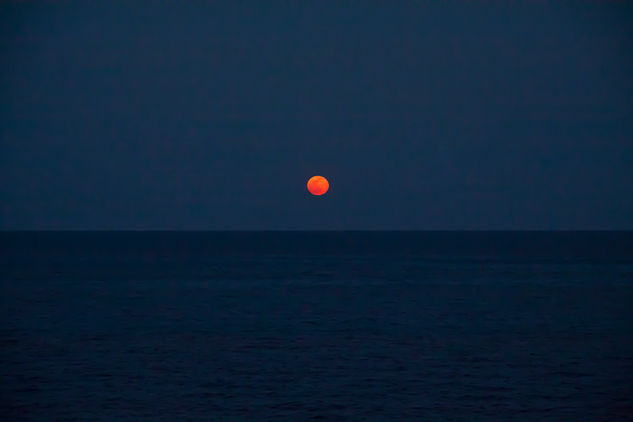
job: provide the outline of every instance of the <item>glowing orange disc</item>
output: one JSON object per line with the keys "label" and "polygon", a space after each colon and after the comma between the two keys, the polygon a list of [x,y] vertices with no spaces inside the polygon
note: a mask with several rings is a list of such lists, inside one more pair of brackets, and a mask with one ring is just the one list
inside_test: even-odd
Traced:
{"label": "glowing orange disc", "polygon": [[321,176],[313,176],[308,180],[307,185],[308,190],[311,194],[319,196],[324,194],[328,191],[329,187],[329,183],[327,179]]}

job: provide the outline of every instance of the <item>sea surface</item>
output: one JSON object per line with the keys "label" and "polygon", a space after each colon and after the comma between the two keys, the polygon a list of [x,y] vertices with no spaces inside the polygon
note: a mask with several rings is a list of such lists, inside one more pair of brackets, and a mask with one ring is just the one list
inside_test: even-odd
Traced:
{"label": "sea surface", "polygon": [[0,421],[98,421],[102,420],[229,421],[620,421],[633,420],[633,232],[7,232],[0,234],[1,297],[0,340]]}

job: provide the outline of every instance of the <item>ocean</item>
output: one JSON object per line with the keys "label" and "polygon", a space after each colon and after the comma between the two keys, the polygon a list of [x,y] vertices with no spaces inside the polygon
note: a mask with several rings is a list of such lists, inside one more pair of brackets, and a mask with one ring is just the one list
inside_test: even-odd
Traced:
{"label": "ocean", "polygon": [[3,232],[1,239],[0,414],[5,421],[98,421],[105,420],[226,421],[309,420],[344,421],[633,421],[633,232]]}

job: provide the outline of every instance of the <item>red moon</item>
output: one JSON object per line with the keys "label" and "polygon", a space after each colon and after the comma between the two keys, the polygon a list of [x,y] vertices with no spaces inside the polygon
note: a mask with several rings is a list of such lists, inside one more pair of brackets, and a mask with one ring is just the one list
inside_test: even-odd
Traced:
{"label": "red moon", "polygon": [[310,193],[314,195],[319,196],[324,194],[328,191],[329,187],[329,182],[325,177],[319,176],[314,176],[309,179],[307,183],[307,187]]}

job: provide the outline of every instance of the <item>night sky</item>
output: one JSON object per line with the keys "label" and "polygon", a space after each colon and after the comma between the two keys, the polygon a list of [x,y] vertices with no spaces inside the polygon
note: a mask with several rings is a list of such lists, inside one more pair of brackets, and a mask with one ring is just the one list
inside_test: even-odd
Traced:
{"label": "night sky", "polygon": [[[0,229],[4,229],[337,230],[633,229],[633,2],[371,2],[307,1],[285,2],[25,2],[0,5]],[[308,194],[305,182],[316,173],[330,179],[330,191],[319,198]]]}

